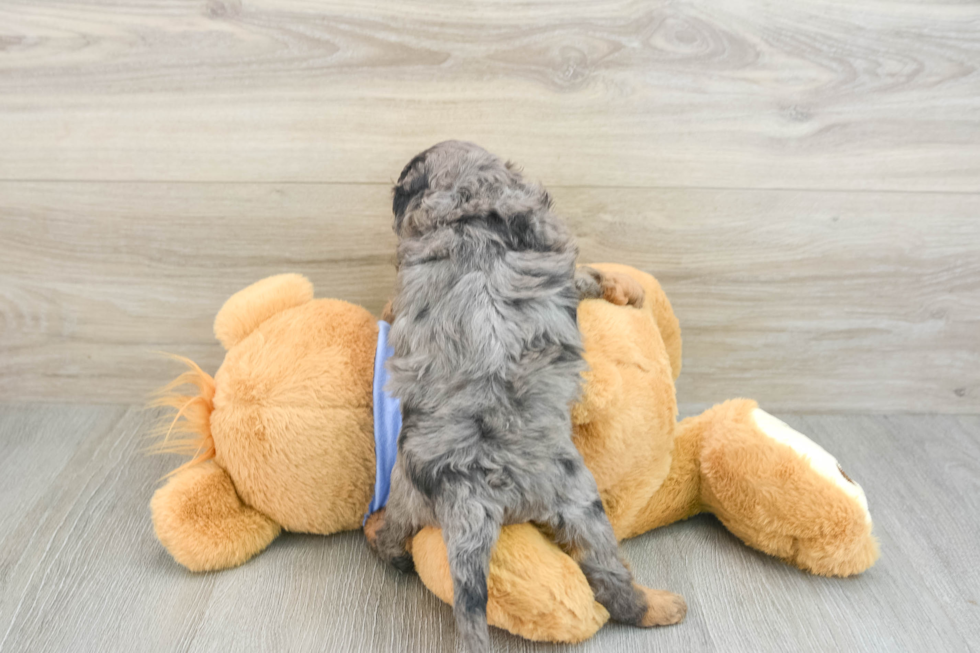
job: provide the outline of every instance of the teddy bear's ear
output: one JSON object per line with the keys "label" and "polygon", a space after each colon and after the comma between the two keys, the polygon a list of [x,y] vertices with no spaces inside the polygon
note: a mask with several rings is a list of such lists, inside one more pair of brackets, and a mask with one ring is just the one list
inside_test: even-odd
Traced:
{"label": "teddy bear's ear", "polygon": [[265,320],[287,309],[307,303],[313,299],[313,287],[311,282],[300,274],[281,274],[263,279],[236,293],[227,300],[216,316],[214,324],[214,334],[227,351],[251,333]]}

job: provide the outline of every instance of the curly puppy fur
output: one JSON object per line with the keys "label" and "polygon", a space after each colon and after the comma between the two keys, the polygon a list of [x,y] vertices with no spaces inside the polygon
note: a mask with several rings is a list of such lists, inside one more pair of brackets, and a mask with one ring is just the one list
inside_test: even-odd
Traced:
{"label": "curly puppy fur", "polygon": [[405,570],[413,565],[405,543],[424,524],[442,527],[454,589],[454,615],[468,650],[485,651],[489,646],[486,613],[489,558],[503,524],[530,521],[540,524],[579,562],[599,602],[620,622],[648,626],[648,600],[618,556],[617,544],[594,481],[571,439],[570,405],[578,396],[584,363],[576,316],[581,286],[599,286],[595,278],[575,280],[576,245],[562,222],[551,212],[549,196],[541,186],[524,180],[516,168],[473,144],[449,140],[417,155],[404,169],[394,190],[393,208],[398,245],[398,284],[393,306],[389,391],[401,400],[403,419],[387,511],[374,543],[380,557]]}

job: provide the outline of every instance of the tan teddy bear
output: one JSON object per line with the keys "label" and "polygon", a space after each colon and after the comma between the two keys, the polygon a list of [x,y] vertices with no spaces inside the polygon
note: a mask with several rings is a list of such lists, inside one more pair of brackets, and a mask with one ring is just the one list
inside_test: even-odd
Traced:
{"label": "tan teddy bear", "polygon": [[[178,409],[172,428],[188,435],[184,439],[167,437],[161,450],[190,452],[195,458],[173,472],[151,500],[152,517],[158,538],[177,561],[195,572],[237,566],[263,550],[282,530],[326,534],[361,528],[376,487],[373,381],[379,329],[375,318],[361,307],[333,299],[313,299],[313,286],[300,275],[278,275],[258,282],[231,297],[215,318],[215,333],[228,353],[213,379],[195,365],[169,386],[159,403]],[[702,512],[711,512],[748,545],[816,574],[845,577],[871,567],[879,554],[864,494],[824,449],[745,399],[731,400],[678,423],[674,384],[681,367],[681,331],[665,295],[654,277],[626,266],[594,265],[608,275],[625,275],[642,286],[646,297],[640,310],[599,300],[583,300],[578,313],[589,365],[583,397],[574,410],[575,442],[597,482],[616,536],[621,540]],[[535,641],[577,642],[592,636],[608,619],[577,565],[531,524],[504,527],[490,564],[488,622]],[[416,568],[423,582],[443,600],[451,603],[452,587],[440,531],[426,528],[411,543]],[[179,395],[174,390],[187,382],[198,386],[196,395]]]}

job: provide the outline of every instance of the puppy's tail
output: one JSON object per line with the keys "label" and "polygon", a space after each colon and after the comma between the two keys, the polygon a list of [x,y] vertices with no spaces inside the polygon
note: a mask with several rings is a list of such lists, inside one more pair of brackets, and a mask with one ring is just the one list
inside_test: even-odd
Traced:
{"label": "puppy's tail", "polygon": [[487,579],[491,552],[498,538],[502,522],[502,516],[496,516],[493,509],[470,497],[458,497],[442,496],[436,503],[436,513],[443,531],[453,585],[453,606],[456,623],[468,653],[486,653],[490,647],[486,613],[488,597]]}
{"label": "puppy's tail", "polygon": [[[149,447],[150,453],[174,453],[192,456],[189,460],[166,475],[165,479],[191,466],[215,457],[215,448],[210,425],[216,381],[196,364],[187,358],[167,354],[170,358],[184,363],[188,369],[172,381],[156,392],[148,404],[149,408],[167,407],[175,411],[150,434],[159,441]],[[182,386],[193,386],[197,392],[181,391]]]}

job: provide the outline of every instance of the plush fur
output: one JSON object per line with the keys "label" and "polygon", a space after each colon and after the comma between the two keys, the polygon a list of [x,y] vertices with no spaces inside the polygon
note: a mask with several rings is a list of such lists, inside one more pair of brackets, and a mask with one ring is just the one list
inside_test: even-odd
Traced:
{"label": "plush fur", "polygon": [[[641,311],[591,299],[579,304],[579,323],[589,367],[581,399],[573,411],[574,441],[595,479],[617,538],[630,537],[704,511],[714,513],[744,542],[813,574],[848,577],[871,567],[879,553],[868,511],[846,488],[848,481],[818,473],[805,455],[770,436],[754,417],[755,402],[735,399],[677,423],[674,383],[681,370],[681,334],[668,300],[654,277],[629,267],[605,264],[594,266],[610,279],[624,274],[645,290]],[[377,328],[373,317],[361,307],[331,299],[314,299],[270,315],[254,285],[235,294],[218,317],[258,325],[230,349],[214,380],[214,401],[197,401],[188,430],[207,429],[217,450],[213,458],[173,474],[155,494],[151,506],[157,537],[180,564],[196,571],[221,569],[240,564],[263,549],[281,526],[292,531],[326,534],[359,528],[373,492],[375,470],[371,389]],[[576,562],[530,524],[504,526],[489,563],[487,619],[490,623],[532,640],[576,643],[594,634],[608,618]],[[410,543],[417,573],[429,589],[451,604],[452,584],[440,530],[426,527]],[[282,294],[299,293],[306,280],[290,277]]]}
{"label": "plush fur", "polygon": [[241,501],[228,474],[211,459],[185,469],[175,475],[165,488],[155,494],[151,503],[154,527],[161,542],[176,560],[192,571],[202,571],[241,564],[267,547],[280,532],[280,525]]}
{"label": "plush fur", "polygon": [[[475,652],[489,649],[486,615],[489,558],[502,525],[532,521],[543,526],[580,565],[598,600],[616,621],[643,626],[677,623],[686,611],[682,598],[669,594],[648,594],[633,586],[632,576],[618,556],[617,543],[594,481],[572,441],[571,406],[578,396],[584,361],[576,318],[580,289],[575,285],[577,248],[561,220],[551,212],[548,194],[494,155],[473,144],[447,140],[416,156],[404,169],[395,188],[393,204],[399,268],[390,341],[393,348],[388,391],[401,401],[403,421],[384,524],[372,541],[382,558],[400,567],[411,565],[405,544],[422,526],[442,527],[454,588],[454,613],[467,650]],[[595,278],[587,277],[588,285],[600,294]]]}

